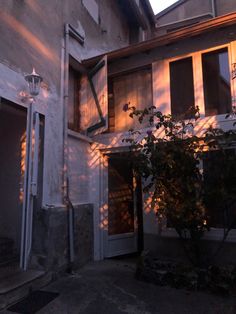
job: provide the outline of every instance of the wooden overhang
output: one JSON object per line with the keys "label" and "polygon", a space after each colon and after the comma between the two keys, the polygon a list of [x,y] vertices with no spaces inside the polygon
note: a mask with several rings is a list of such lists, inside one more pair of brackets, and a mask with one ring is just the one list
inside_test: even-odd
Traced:
{"label": "wooden overhang", "polygon": [[156,37],[152,39],[139,43],[135,44],[116,50],[93,57],[88,59],[85,59],[81,62],[86,66],[92,66],[97,62],[105,55],[107,54],[108,62],[119,58],[122,58],[148,51],[157,47],[163,46],[182,40],[222,28],[235,24],[236,24],[236,12],[222,16],[211,19],[206,21],[200,22],[191,26],[188,26],[161,36]]}

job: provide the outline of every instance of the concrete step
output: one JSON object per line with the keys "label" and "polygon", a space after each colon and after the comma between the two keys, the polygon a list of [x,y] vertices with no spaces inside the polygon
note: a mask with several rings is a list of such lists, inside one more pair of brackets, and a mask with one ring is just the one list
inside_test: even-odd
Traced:
{"label": "concrete step", "polygon": [[[0,259],[0,268],[4,267],[8,267],[6,266],[11,265],[17,263],[18,266],[19,264],[19,255],[16,253],[12,254],[6,255],[5,254],[4,259]],[[1,275],[1,270],[0,273]]]}
{"label": "concrete step", "polygon": [[12,249],[13,249],[14,245],[14,241],[12,239],[5,237],[0,237],[0,252],[8,251]]}
{"label": "concrete step", "polygon": [[5,262],[13,259],[16,255],[16,251],[14,247],[14,242],[12,239],[5,237],[0,237],[0,264],[5,263]]}
{"label": "concrete step", "polygon": [[1,274],[5,271],[0,267],[0,310],[4,309],[8,306],[18,301],[28,295],[31,291],[39,289],[49,284],[52,280],[52,273],[49,272],[47,273],[41,271],[37,271],[33,270],[23,271],[18,268],[14,268],[10,269],[9,266],[6,270],[5,275]]}

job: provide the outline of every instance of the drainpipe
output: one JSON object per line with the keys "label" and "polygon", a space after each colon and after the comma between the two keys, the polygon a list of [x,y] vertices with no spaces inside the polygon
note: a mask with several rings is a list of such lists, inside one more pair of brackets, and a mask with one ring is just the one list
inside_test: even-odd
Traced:
{"label": "drainpipe", "polygon": [[67,129],[68,123],[67,114],[68,102],[69,80],[69,51],[68,53],[69,47],[69,26],[67,23],[65,26],[65,30],[64,51],[64,75],[63,80],[64,78],[63,95],[63,204],[67,196],[68,192],[67,188],[68,168],[68,137]]}
{"label": "drainpipe", "polygon": [[212,8],[212,10],[213,18],[216,17],[216,7],[215,0],[211,0]]}
{"label": "drainpipe", "polygon": [[70,33],[69,28],[69,24],[65,24],[65,35],[64,58],[64,82],[63,105],[63,202],[66,206],[68,214],[68,218],[69,250],[69,267],[68,271],[70,272],[73,270],[74,256],[74,208],[70,200],[69,195],[69,189],[68,166],[68,134],[67,129],[68,125],[67,114],[68,102],[69,80],[69,39]]}
{"label": "drainpipe", "polygon": [[68,131],[67,133],[68,125],[67,111],[68,105],[69,79],[69,42],[70,36],[72,37],[82,45],[84,44],[84,38],[69,24],[65,25],[64,50],[64,65],[63,63],[64,71],[64,75],[63,80],[64,78],[63,95],[63,200],[63,204],[65,204],[67,208],[68,216],[68,222],[69,244],[69,271],[72,272],[73,270],[73,266],[75,257],[74,250],[74,211],[75,213],[74,207],[70,199],[69,194],[69,188],[68,165]]}

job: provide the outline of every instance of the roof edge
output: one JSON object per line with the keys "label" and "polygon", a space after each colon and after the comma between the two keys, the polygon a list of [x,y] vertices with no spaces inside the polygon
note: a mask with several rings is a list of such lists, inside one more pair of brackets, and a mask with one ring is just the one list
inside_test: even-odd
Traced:
{"label": "roof edge", "polygon": [[82,60],[83,64],[88,66],[93,64],[103,57],[104,55],[108,55],[108,60],[112,60],[118,58],[125,57],[133,54],[142,52],[174,42],[178,40],[182,40],[188,38],[210,31],[223,27],[229,26],[235,24],[236,24],[236,12],[230,13],[226,15],[218,17],[205,21],[200,22],[196,24],[190,26],[184,27],[180,29],[161,36],[156,37],[146,41],[128,46],[120,49],[111,51],[91,58]]}

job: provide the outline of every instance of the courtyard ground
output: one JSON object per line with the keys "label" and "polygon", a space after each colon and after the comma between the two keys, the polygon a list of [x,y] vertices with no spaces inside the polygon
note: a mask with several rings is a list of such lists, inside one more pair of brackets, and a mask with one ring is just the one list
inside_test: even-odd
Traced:
{"label": "courtyard ground", "polygon": [[[76,314],[80,313],[91,314],[121,314],[125,313],[140,314],[205,314],[236,314],[236,297],[221,297],[209,293],[197,292],[191,292],[184,290],[179,290],[167,287],[161,287],[138,281],[134,278],[135,264],[133,259],[113,259],[100,262],[91,263],[78,271],[73,275],[66,275],[41,290],[53,292],[58,292],[59,296],[39,311],[36,314]],[[12,312],[6,310],[0,312],[2,314],[11,314]]]}

